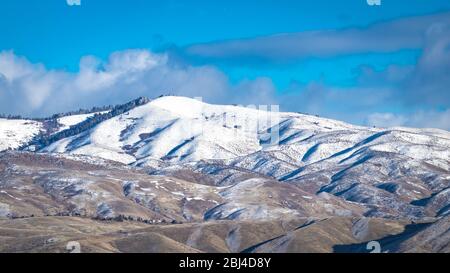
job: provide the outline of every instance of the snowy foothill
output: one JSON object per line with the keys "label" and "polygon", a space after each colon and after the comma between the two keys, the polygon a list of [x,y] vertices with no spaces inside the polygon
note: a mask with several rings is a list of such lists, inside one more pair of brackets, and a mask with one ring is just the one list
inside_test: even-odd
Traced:
{"label": "snowy foothill", "polygon": [[28,142],[43,129],[42,123],[35,121],[30,120],[8,119],[0,119],[0,151],[11,149],[16,149],[20,147]]}

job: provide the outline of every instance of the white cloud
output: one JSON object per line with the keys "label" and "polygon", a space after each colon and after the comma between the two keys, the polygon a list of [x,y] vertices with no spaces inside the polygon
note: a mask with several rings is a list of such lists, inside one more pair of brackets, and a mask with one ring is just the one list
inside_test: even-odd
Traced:
{"label": "white cloud", "polygon": [[15,55],[10,51],[6,51],[4,52],[0,52],[0,72],[7,80],[12,81],[18,78],[24,77],[34,72],[39,72],[44,70],[42,66],[38,65],[33,65],[28,62],[25,58],[19,57]]}
{"label": "white cloud", "polygon": [[404,126],[407,121],[407,118],[402,115],[398,115],[391,113],[373,113],[368,116],[367,120],[367,124],[371,126],[382,127],[387,127]]}
{"label": "white cloud", "polygon": [[[391,65],[384,70],[378,71],[369,66],[361,66],[357,80],[358,84],[353,87],[338,88],[318,83],[310,83],[305,86],[292,86],[293,93],[282,105],[296,104],[298,110],[319,114],[329,117],[345,120],[353,123],[379,126],[384,127],[399,126],[422,127],[432,127],[450,129],[449,111],[440,111],[436,109],[449,109],[450,105],[450,42],[450,24],[434,24],[424,36],[424,47],[416,65],[409,65],[405,66]],[[403,114],[390,113],[391,109],[396,109]]]}
{"label": "white cloud", "polygon": [[414,127],[440,128],[450,130],[450,109],[446,109],[448,110],[437,112],[439,111],[419,111],[412,115],[408,120],[406,124],[409,126]]}
{"label": "white cloud", "polygon": [[418,49],[423,47],[425,43],[425,34],[429,28],[436,24],[450,24],[450,12],[445,12],[428,15],[396,19],[389,21],[376,23],[364,28],[349,28],[334,30],[309,31],[296,33],[279,34],[261,37],[214,42],[189,46],[186,50],[189,55],[211,59],[225,60],[229,62],[236,60],[238,65],[242,65],[242,62],[259,60],[280,61],[289,61],[296,58],[313,57],[327,57],[341,55],[372,52],[393,52],[403,49]]}
{"label": "white cloud", "polygon": [[375,113],[368,116],[367,123],[372,126],[383,127],[388,127],[403,126],[425,128],[440,128],[450,130],[450,109],[443,111],[425,111],[421,110],[408,115],[403,114],[383,113]]}
{"label": "white cloud", "polygon": [[81,4],[81,0],[66,0],[66,3],[70,6],[80,6]]}
{"label": "white cloud", "polygon": [[112,53],[109,58],[108,62],[104,64],[98,59],[93,56],[86,56],[81,59],[80,64],[80,70],[75,79],[75,83],[80,90],[87,91],[94,91],[100,89],[112,87],[120,81],[130,83],[137,80],[136,76],[153,69],[167,65],[167,56],[163,54],[161,55],[154,54],[145,50],[129,50],[125,51]]}
{"label": "white cloud", "polygon": [[80,68],[77,73],[55,70],[49,70],[40,64],[34,64],[10,51],[0,52],[0,113],[15,114],[30,116],[44,116],[79,108],[85,108],[101,105],[122,103],[140,96],[155,97],[166,93],[195,97],[203,97],[206,101],[215,102],[231,102],[243,104],[249,104],[256,98],[264,98],[270,101],[276,91],[270,79],[257,79],[250,81],[246,81],[233,85],[225,74],[211,66],[191,66],[171,60],[167,54],[156,54],[146,50],[127,50],[111,54],[108,60],[104,62],[92,56],[83,57],[80,63]]}
{"label": "white cloud", "polygon": [[[281,111],[301,111],[355,123],[389,127],[394,126],[431,127],[450,129],[449,111],[421,111],[416,109],[449,109],[450,92],[446,92],[450,84],[450,62],[449,53],[450,43],[448,26],[441,24],[429,29],[425,38],[425,46],[417,64],[404,67],[392,65],[384,71],[376,71],[369,67],[362,67],[357,86],[343,87],[327,86],[320,82],[312,82],[305,84],[294,83],[286,90],[278,91],[270,79],[263,77],[250,80],[245,79],[235,84],[231,83],[228,77],[214,66],[195,66],[186,64],[185,60],[176,59],[171,53],[154,53],[147,50],[128,50],[112,53],[105,62],[93,56],[85,56],[80,60],[79,71],[72,73],[62,70],[47,70],[44,65],[31,63],[25,58],[17,56],[11,51],[0,52],[0,113],[33,116],[46,116],[56,113],[95,106],[123,103],[139,96],[155,97],[164,94],[171,94],[195,97],[203,97],[205,101],[213,103],[258,104],[281,104]],[[394,114],[385,109],[397,108],[402,109],[411,109],[412,114]]]}

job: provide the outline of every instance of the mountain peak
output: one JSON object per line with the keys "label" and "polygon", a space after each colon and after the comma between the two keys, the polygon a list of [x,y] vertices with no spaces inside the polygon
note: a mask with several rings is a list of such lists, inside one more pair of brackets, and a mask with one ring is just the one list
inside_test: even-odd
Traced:
{"label": "mountain peak", "polygon": [[200,115],[204,111],[208,104],[203,102],[199,99],[192,98],[179,96],[163,96],[149,102],[151,106],[157,107],[178,115],[186,117],[196,117]]}
{"label": "mountain peak", "polygon": [[[295,213],[305,215],[304,205],[314,200],[336,204],[336,210],[324,207],[326,214],[349,215],[353,214],[377,217],[401,217],[418,218],[447,215],[447,204],[439,200],[448,200],[450,133],[416,129],[386,129],[355,126],[341,122],[302,114],[264,111],[258,109],[226,105],[213,105],[191,98],[175,96],[163,96],[153,100],[143,97],[115,107],[109,111],[61,118],[51,121],[68,125],[67,118],[79,122],[48,137],[34,136],[50,125],[48,121],[39,122],[0,120],[0,143],[5,140],[0,149],[15,148],[23,144],[51,157],[58,153],[73,156],[87,156],[93,161],[111,160],[135,167],[141,167],[156,175],[182,178],[216,186],[235,186],[229,190],[223,189],[224,206],[217,206],[205,215],[209,219],[220,219],[222,214],[243,219],[257,219]],[[293,203],[281,208],[268,197],[266,207],[259,207],[260,196],[248,197],[261,190],[270,193],[273,198],[289,198]],[[295,197],[291,195],[294,184],[303,188]],[[274,180],[278,182],[279,195],[272,193]],[[185,195],[190,198],[209,198],[198,196]],[[107,206],[97,204],[108,212]],[[242,209],[243,213],[233,213]],[[298,210],[292,211],[298,205]]]}

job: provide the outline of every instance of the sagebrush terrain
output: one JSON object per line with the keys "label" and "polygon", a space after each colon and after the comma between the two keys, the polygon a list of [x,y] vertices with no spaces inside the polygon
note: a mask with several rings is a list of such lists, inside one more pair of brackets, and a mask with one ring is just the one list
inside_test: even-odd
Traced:
{"label": "sagebrush terrain", "polygon": [[271,112],[235,106],[212,105],[181,97],[162,97],[154,100],[142,98],[126,104],[79,115],[57,115],[49,119],[29,120],[0,119],[0,191],[0,252],[65,252],[67,242],[78,241],[85,252],[367,252],[367,243],[374,240],[379,241],[384,252],[450,252],[450,133],[444,130],[401,128],[368,128],[304,114]]}

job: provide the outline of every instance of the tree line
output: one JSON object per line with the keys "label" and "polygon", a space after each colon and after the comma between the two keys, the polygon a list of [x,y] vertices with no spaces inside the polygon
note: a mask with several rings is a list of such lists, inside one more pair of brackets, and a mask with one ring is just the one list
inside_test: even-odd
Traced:
{"label": "tree line", "polygon": [[[97,113],[91,117],[80,123],[72,126],[64,131],[59,132],[55,134],[39,135],[32,141],[31,141],[30,145],[34,145],[37,150],[64,138],[70,137],[93,128],[100,123],[104,121],[127,112],[134,108],[148,103],[151,100],[145,97],[141,97],[125,104],[119,105],[109,108],[110,109],[108,112],[101,114],[102,113]],[[94,112],[101,112],[108,108],[106,107],[96,107]],[[62,117],[58,114],[53,116],[51,120],[56,121],[56,119]]]}

